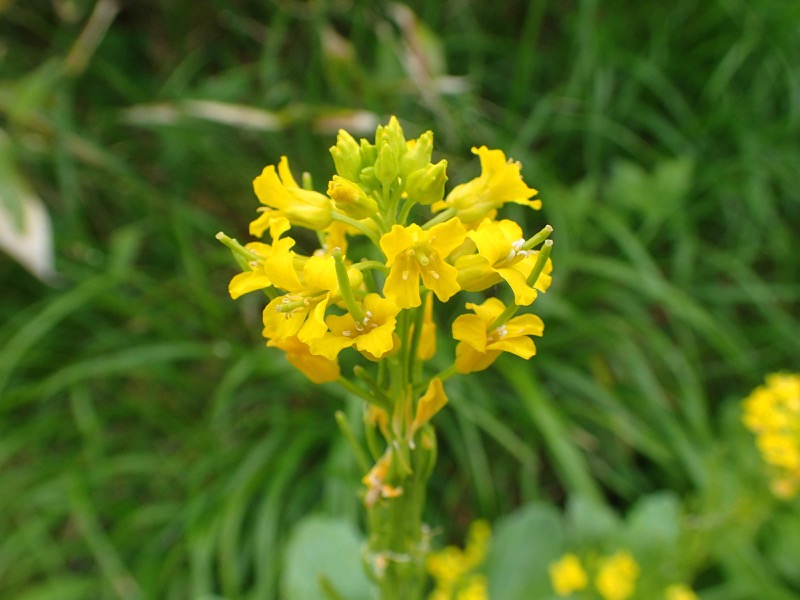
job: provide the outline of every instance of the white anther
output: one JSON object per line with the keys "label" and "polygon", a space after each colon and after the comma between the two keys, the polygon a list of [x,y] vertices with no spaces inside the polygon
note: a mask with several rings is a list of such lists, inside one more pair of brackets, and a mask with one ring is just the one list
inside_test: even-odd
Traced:
{"label": "white anther", "polygon": [[343,336],[346,337],[351,337],[351,332],[348,330],[344,330],[342,333]]}
{"label": "white anther", "polygon": [[374,323],[371,323],[369,324],[370,328],[374,329],[378,327],[378,324]]}
{"label": "white anther", "polygon": [[500,326],[495,330],[498,335],[501,339],[505,337],[508,333],[507,328],[505,324],[504,324]]}
{"label": "white anther", "polygon": [[284,304],[287,304],[293,301],[289,298],[290,297],[285,296],[281,298],[281,302]]}
{"label": "white anther", "polygon": [[404,270],[402,273],[402,279],[405,281],[407,281],[409,277],[409,272],[408,270]]}
{"label": "white anther", "polygon": [[429,272],[437,281],[440,277],[440,276],[437,271],[431,270]]}
{"label": "white anther", "polygon": [[258,261],[253,260],[248,263],[250,267],[254,269],[258,267],[259,264]]}
{"label": "white anther", "polygon": [[[373,318],[374,315],[373,314],[371,311],[367,310],[366,313],[365,312],[367,318],[369,319]],[[365,321],[367,320],[366,318]]]}
{"label": "white anther", "polygon": [[357,322],[356,321],[355,326],[356,330],[360,332],[363,331],[364,327],[361,323]]}

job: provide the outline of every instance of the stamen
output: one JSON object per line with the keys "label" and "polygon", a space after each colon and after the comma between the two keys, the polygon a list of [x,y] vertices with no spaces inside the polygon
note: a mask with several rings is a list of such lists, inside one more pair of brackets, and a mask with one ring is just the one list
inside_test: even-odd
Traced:
{"label": "stamen", "polygon": [[409,272],[408,270],[404,270],[402,273],[402,279],[405,281],[407,281],[409,277]]}
{"label": "stamen", "polygon": [[258,261],[253,260],[248,263],[250,267],[254,269],[258,267],[259,264]]}
{"label": "stamen", "polygon": [[440,276],[437,271],[431,270],[429,272],[436,280],[440,279]]}
{"label": "stamen", "polygon": [[363,331],[364,327],[365,326],[358,322],[356,322],[355,325],[356,330],[359,332]]}
{"label": "stamen", "polygon": [[343,332],[342,330],[342,335],[345,337],[351,337],[351,332],[348,330],[344,330]]}

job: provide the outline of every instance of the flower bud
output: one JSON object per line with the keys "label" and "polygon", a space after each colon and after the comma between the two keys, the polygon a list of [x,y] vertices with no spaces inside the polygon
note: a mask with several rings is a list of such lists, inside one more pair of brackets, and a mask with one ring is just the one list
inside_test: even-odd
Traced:
{"label": "flower bud", "polygon": [[424,205],[430,205],[443,199],[445,184],[448,178],[446,174],[447,160],[442,160],[435,164],[430,164],[423,168],[414,171],[408,176],[405,186],[405,190],[409,198],[415,202]]}
{"label": "flower bud", "polygon": [[400,162],[400,175],[405,179],[413,172],[428,166],[430,162],[433,144],[433,134],[430,130],[421,135],[415,140],[409,140],[408,145],[408,150],[403,156]]}
{"label": "flower bud", "polygon": [[357,180],[361,169],[361,155],[359,145],[349,133],[341,129],[338,133],[336,145],[330,148],[330,152],[333,158],[337,173],[341,176],[345,178],[353,181]]}
{"label": "flower bud", "polygon": [[336,207],[347,215],[355,219],[362,219],[373,216],[377,213],[378,209],[377,202],[369,196],[356,184],[338,175],[334,175],[328,186],[328,195],[334,200]]}
{"label": "flower bud", "polygon": [[386,187],[396,180],[399,173],[399,162],[394,151],[389,143],[383,143],[380,147],[377,158],[374,165],[375,173],[376,178]]}

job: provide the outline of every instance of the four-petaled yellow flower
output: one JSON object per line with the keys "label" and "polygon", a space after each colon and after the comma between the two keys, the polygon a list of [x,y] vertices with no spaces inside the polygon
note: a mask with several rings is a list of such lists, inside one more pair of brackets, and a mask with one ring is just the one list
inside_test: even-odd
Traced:
{"label": "four-petaled yellow flower", "polygon": [[332,221],[332,204],[330,199],[323,194],[301,188],[295,181],[290,171],[287,158],[281,157],[277,171],[273,165],[265,167],[260,175],[253,182],[255,192],[260,202],[265,205],[260,216],[250,224],[250,233],[260,238],[268,228],[274,240],[282,233],[288,230],[290,225],[299,226],[318,231],[325,229]]}
{"label": "four-petaled yellow flower", "polygon": [[[479,259],[470,266],[485,273],[484,277],[480,278],[477,291],[497,282],[497,276],[507,282],[514,293],[516,304],[522,306],[530,305],[537,297],[537,290],[526,282],[536,262],[536,252],[523,249],[525,242],[520,225],[510,220],[494,221],[486,218],[477,228],[467,234],[477,247]],[[466,281],[462,285],[466,291],[474,291]],[[463,275],[458,279],[461,284]],[[495,282],[484,285],[488,281]]]}
{"label": "four-petaled yellow flower", "polygon": [[354,346],[370,359],[378,359],[391,351],[395,343],[394,332],[398,307],[392,302],[374,293],[366,295],[363,302],[364,319],[358,322],[350,313],[341,316],[331,315],[325,321],[329,331],[311,340],[310,347],[312,352],[333,360],[343,348]]}
{"label": "four-petaled yellow flower", "polygon": [[[313,256],[303,260],[302,270],[298,273],[295,263],[297,258],[291,251],[274,257],[265,263],[264,268],[273,285],[288,292],[271,301],[263,311],[264,336],[270,339],[281,340],[296,335],[301,341],[308,343],[320,337],[326,331],[325,316],[327,307],[338,299],[339,289],[334,258]],[[352,268],[347,271],[354,287],[360,284],[362,277],[360,271]]]}
{"label": "four-petaled yellow flower", "polygon": [[444,200],[433,204],[432,209],[436,211],[453,208],[460,220],[470,227],[476,226],[486,217],[493,217],[501,206],[509,202],[526,205],[538,210],[541,206],[541,200],[529,200],[539,192],[525,185],[520,172],[521,166],[518,162],[507,160],[502,150],[491,150],[483,146],[479,148],[472,148],[472,152],[480,157],[482,172],[480,176],[470,181],[455,187]]}
{"label": "four-petaled yellow flower", "polygon": [[462,244],[466,237],[466,230],[459,219],[455,218],[425,230],[415,224],[406,227],[396,225],[380,239],[380,245],[387,259],[386,265],[391,268],[384,286],[384,294],[391,299],[401,308],[412,308],[420,305],[419,281],[420,277],[426,287],[434,292],[440,301],[445,302],[461,289],[457,281],[458,269],[444,261],[452,251]]}
{"label": "four-petaled yellow flower", "polygon": [[567,553],[554,563],[551,564],[548,569],[553,589],[557,595],[563,597],[568,596],[574,592],[585,589],[588,584],[588,577],[586,572],[583,568],[577,555],[571,553]]}
{"label": "four-petaled yellow flower", "polygon": [[229,293],[233,300],[247,293],[272,286],[272,282],[264,267],[267,261],[278,254],[288,253],[296,242],[290,238],[275,239],[272,245],[259,242],[251,242],[244,247],[254,256],[248,263],[250,269],[234,276],[229,284]]}
{"label": "four-petaled yellow flower", "polygon": [[459,316],[453,323],[453,338],[460,341],[456,348],[456,369],[460,374],[483,370],[489,367],[502,352],[509,352],[526,359],[534,355],[536,351],[531,335],[542,336],[544,327],[542,320],[534,314],[526,314],[512,318],[505,323],[495,328],[490,328],[505,309],[504,303],[495,298],[490,298],[480,305],[467,303],[466,307],[476,313]]}

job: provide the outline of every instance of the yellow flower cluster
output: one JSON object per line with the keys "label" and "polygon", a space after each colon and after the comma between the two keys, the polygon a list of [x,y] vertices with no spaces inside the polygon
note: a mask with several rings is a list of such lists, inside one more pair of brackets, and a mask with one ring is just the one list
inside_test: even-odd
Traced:
{"label": "yellow flower cluster", "polygon": [[758,387],[743,401],[743,422],[756,436],[756,443],[764,461],[772,467],[774,471],[772,490],[779,497],[790,498],[797,494],[800,484],[800,374],[771,374],[766,377],[766,384]]}
{"label": "yellow flower cluster", "polygon": [[[217,237],[232,249],[243,271],[231,280],[229,290],[233,298],[262,289],[270,300],[263,313],[263,333],[269,345],[283,350],[290,362],[316,384],[340,379],[339,353],[351,347],[373,362],[392,355],[400,348],[414,348],[416,359],[430,358],[435,330],[428,298],[432,295],[444,303],[461,291],[481,291],[505,281],[515,297],[509,306],[496,299],[465,305],[469,311],[453,323],[453,336],[459,342],[454,363],[455,372],[466,373],[487,368],[504,351],[527,359],[536,352],[531,336],[542,336],[543,322],[533,314],[511,318],[517,307],[530,305],[550,284],[549,226],[527,240],[516,222],[496,219],[497,211],[508,202],[539,208],[541,201],[531,199],[537,192],[522,181],[519,163],[507,160],[503,152],[482,147],[472,149],[480,158],[482,172],[477,178],[457,186],[445,196],[447,161],[431,162],[433,135],[430,131],[408,141],[394,116],[386,126],[379,126],[373,143],[341,131],[331,150],[336,169],[324,194],[298,185],[284,156],[277,166],[267,166],[254,181],[255,193],[261,203],[260,214],[250,225],[250,233],[260,238],[268,233],[271,240],[240,245],[220,232]],[[300,253],[296,239],[286,235],[293,227],[315,231],[321,247],[306,254]],[[425,213],[418,206],[428,206],[432,212],[425,223],[410,222],[411,214]]]}
{"label": "yellow flower cluster", "polygon": [[485,576],[477,571],[485,559],[491,535],[490,527],[485,521],[479,520],[472,523],[468,532],[466,545],[463,551],[455,546],[449,546],[428,556],[426,566],[435,582],[435,588],[429,596],[429,600],[488,600],[488,584]]}
{"label": "yellow flower cluster", "polygon": [[[636,591],[636,584],[640,574],[640,567],[628,551],[621,550],[610,556],[600,557],[594,570],[594,586],[602,600],[627,600],[633,597]],[[588,589],[590,578],[579,557],[573,553],[567,553],[548,567],[552,587],[558,597],[568,597],[577,592]],[[696,600],[697,598],[691,588],[683,584],[671,584],[664,591],[664,600]]]}

